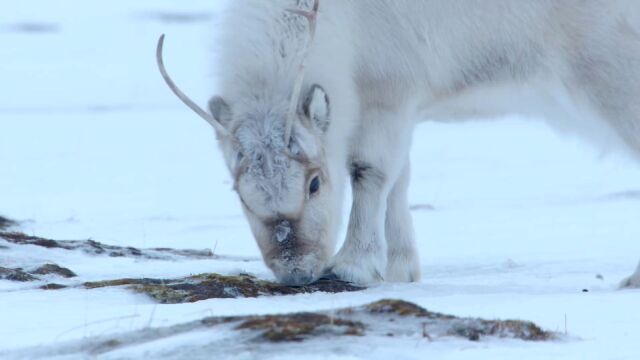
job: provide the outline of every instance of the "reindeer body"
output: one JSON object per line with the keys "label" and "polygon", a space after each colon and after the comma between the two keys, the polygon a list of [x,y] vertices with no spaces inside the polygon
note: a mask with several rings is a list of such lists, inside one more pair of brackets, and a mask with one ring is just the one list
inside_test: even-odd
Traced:
{"label": "reindeer body", "polygon": [[[555,126],[572,129],[640,153],[640,16],[640,4],[631,0],[542,0],[524,1],[502,0],[321,0],[316,33],[306,58],[302,53],[309,36],[307,20],[287,9],[312,9],[313,0],[243,0],[230,3],[219,40],[219,89],[223,92],[209,104],[214,116],[234,138],[233,142],[221,138],[220,143],[253,231],[267,263],[282,282],[298,284],[313,281],[327,269],[341,279],[365,285],[381,281],[416,281],[420,272],[407,196],[410,175],[409,152],[413,127],[421,120],[449,121],[514,112],[551,114]],[[293,126],[293,141],[322,172],[323,190],[317,198],[294,189],[309,185],[309,167],[304,161],[290,163],[283,153],[301,153],[280,137],[286,133],[285,118],[301,63],[305,65],[303,89],[308,94],[300,106],[300,117]],[[343,186],[350,175],[354,196],[347,237],[341,250],[332,257],[341,209]],[[640,267],[629,283],[640,283]]]}

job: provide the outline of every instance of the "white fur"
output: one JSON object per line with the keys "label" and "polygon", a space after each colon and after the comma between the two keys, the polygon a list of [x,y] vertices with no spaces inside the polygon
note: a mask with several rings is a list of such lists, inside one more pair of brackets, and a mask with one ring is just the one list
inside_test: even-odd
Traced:
{"label": "white fur", "polygon": [[[300,115],[294,126],[294,137],[302,152],[311,154],[323,175],[323,190],[316,196],[307,195],[309,165],[283,160],[283,123],[308,32],[306,20],[285,10],[289,8],[310,9],[312,0],[234,0],[227,11],[220,40],[219,87],[233,114],[231,120],[218,119],[238,137],[237,144],[222,138],[221,145],[231,172],[240,172],[238,192],[266,261],[282,281],[297,283],[316,279],[325,266],[341,279],[367,285],[381,281],[416,281],[420,274],[407,198],[410,141],[415,122],[425,120],[452,121],[515,111],[546,115],[554,126],[600,139],[603,144],[618,145],[640,155],[640,36],[638,32],[640,3],[628,0],[459,0],[437,1],[409,0],[320,0],[317,33],[306,64],[305,92],[318,83],[330,98],[309,94],[311,114],[329,113],[330,125],[325,133],[315,122]],[[294,243],[279,249],[272,242],[267,219],[285,216],[297,220],[296,230],[309,250],[299,250]],[[346,173],[351,171],[354,196],[346,242],[332,260],[326,257],[333,252]],[[235,161],[240,151],[249,152],[252,172],[239,169]],[[632,281],[639,282],[640,268]],[[287,272],[298,274],[291,280]]]}

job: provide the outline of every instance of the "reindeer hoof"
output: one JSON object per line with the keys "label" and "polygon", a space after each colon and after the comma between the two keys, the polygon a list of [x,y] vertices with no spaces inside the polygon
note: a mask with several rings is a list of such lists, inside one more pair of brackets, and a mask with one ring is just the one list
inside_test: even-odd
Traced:
{"label": "reindeer hoof", "polygon": [[335,273],[329,270],[330,271],[325,271],[325,273],[317,280],[320,281],[339,281],[343,282]]}

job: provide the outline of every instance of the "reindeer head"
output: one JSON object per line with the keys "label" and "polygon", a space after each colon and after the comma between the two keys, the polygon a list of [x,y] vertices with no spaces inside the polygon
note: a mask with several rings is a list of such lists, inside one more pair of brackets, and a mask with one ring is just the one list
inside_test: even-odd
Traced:
{"label": "reindeer head", "polygon": [[165,70],[162,58],[163,35],[158,42],[157,57],[160,70],[165,80],[174,93],[188,106],[213,126],[216,131],[225,160],[234,180],[234,186],[266,264],[272,269],[279,281],[293,285],[305,284],[318,279],[335,246],[333,236],[337,223],[337,216],[332,211],[335,198],[324,150],[324,137],[330,125],[330,99],[320,85],[303,86],[305,60],[309,44],[315,32],[315,18],[318,8],[318,0],[311,11],[288,10],[293,13],[304,17],[309,21],[311,36],[304,49],[299,71],[289,97],[265,99],[254,97],[229,102],[220,97],[213,97],[209,103],[209,113],[203,110],[178,89]]}
{"label": "reindeer head", "polygon": [[221,97],[210,100],[210,110],[233,136],[219,138],[227,164],[234,179],[234,187],[238,194],[247,218],[267,265],[272,269],[281,283],[300,284],[311,282],[317,278],[333,250],[333,245],[329,239],[329,231],[332,227],[332,214],[329,213],[332,189],[323,147],[323,137],[329,125],[330,110],[328,97],[320,86],[315,85],[309,89],[301,104],[290,133],[289,141],[285,141],[287,110],[283,107],[270,107],[258,112],[252,106],[249,111],[242,111],[240,106],[232,108]]}

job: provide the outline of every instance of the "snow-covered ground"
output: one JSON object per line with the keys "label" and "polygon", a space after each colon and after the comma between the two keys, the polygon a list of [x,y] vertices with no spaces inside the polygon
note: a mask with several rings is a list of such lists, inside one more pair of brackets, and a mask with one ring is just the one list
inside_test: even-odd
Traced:
{"label": "snow-covered ground", "polygon": [[[365,338],[332,347],[309,349],[298,343],[289,352],[260,352],[266,358],[295,358],[304,353],[310,358],[387,358],[395,352],[402,358],[471,359],[636,359],[640,357],[640,291],[616,289],[620,280],[631,274],[640,258],[640,165],[620,155],[604,155],[576,139],[555,134],[540,120],[515,117],[454,125],[422,124],[414,136],[411,199],[425,278],[418,284],[388,284],[356,293],[212,300],[180,305],[157,305],[147,298],[118,289],[42,291],[34,285],[0,281],[0,351],[45,346],[102,335],[182,323],[213,315],[267,314],[358,305],[382,298],[402,298],[432,310],[458,315],[532,320],[546,329],[570,334],[565,340],[546,343],[492,340],[473,343],[457,340],[432,343],[408,339],[375,341]],[[0,250],[0,266],[17,267],[52,261],[76,271],[79,281],[133,277],[175,277],[204,272],[234,273],[248,272],[265,279],[273,278],[264,265],[244,219],[209,126],[180,104],[164,85],[155,67],[154,48],[159,33],[166,33],[166,64],[176,81],[202,104],[214,91],[212,62],[217,15],[223,6],[217,0],[108,2],[24,0],[3,4],[0,23],[0,213],[22,221],[23,232],[56,239],[92,239],[121,246],[211,249],[217,254],[237,256],[220,260],[194,260],[162,261],[88,256],[77,253],[13,245]],[[176,347],[207,342],[206,334],[198,333],[153,345],[159,347]],[[147,348],[116,353],[113,358],[141,358]],[[246,349],[227,357],[250,358],[258,355]]]}

